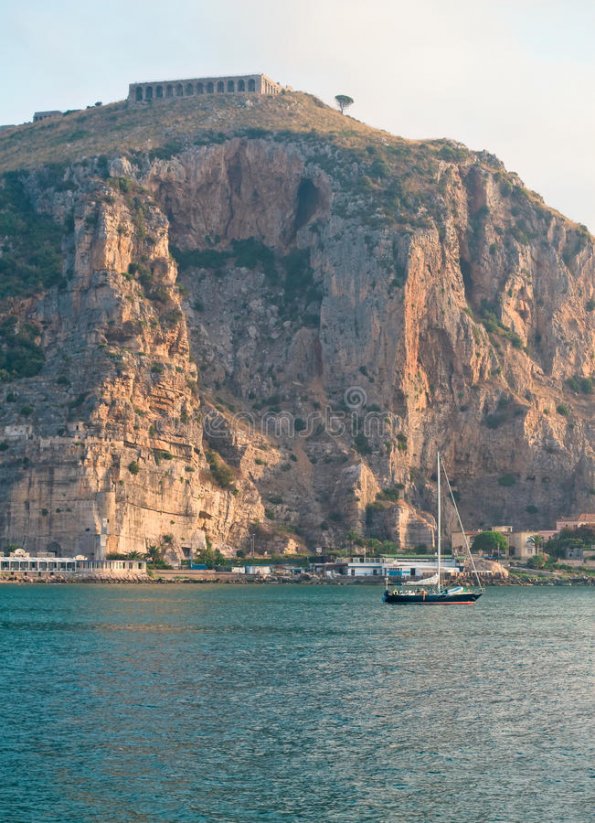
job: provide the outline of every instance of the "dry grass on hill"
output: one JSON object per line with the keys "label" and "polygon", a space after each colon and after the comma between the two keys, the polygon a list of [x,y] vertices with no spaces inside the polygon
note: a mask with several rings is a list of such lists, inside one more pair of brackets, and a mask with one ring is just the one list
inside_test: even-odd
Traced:
{"label": "dry grass on hill", "polygon": [[309,94],[289,93],[275,97],[197,97],[139,106],[121,102],[71,113],[61,117],[15,127],[0,134],[0,172],[69,161],[130,149],[153,150],[177,140],[195,141],[201,137],[255,130],[278,132],[306,133],[314,131],[319,134],[332,136],[343,142],[357,145],[381,139],[395,141],[399,139],[363,124],[332,109]]}

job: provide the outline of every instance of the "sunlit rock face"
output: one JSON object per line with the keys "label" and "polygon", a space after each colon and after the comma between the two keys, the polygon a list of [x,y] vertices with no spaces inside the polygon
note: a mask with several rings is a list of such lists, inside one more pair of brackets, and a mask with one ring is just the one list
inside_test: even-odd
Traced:
{"label": "sunlit rock face", "polygon": [[[65,164],[58,170],[16,173],[24,220],[50,221],[61,229],[58,245],[61,273],[55,280],[3,295],[1,309],[5,360],[0,391],[0,537],[4,544],[18,544],[34,551],[99,556],[160,548],[165,557],[181,557],[210,543],[228,553],[256,542],[273,553],[305,546],[346,546],[365,536],[405,547],[434,544],[435,456],[440,451],[468,526],[506,522],[527,529],[548,526],[559,514],[592,508],[594,490],[590,380],[595,365],[593,238],[548,208],[490,155],[472,153],[451,142],[409,143],[368,129],[362,139],[288,131],[259,135],[225,135],[158,156],[139,151]],[[25,263],[5,219],[2,259],[14,267]],[[21,364],[31,355],[41,359],[29,369]]]}

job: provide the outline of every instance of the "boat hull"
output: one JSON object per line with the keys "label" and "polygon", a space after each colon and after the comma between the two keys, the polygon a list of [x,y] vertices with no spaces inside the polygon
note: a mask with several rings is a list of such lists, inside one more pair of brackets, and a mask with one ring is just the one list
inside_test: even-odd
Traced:
{"label": "boat hull", "polygon": [[385,591],[383,601],[387,603],[408,604],[437,605],[457,604],[460,605],[467,605],[475,603],[483,592],[431,593],[405,593]]}

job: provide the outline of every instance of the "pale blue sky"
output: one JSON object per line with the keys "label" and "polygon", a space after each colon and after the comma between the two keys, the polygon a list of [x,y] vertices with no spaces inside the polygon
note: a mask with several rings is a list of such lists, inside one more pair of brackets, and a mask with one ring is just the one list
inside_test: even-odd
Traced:
{"label": "pale blue sky", "polygon": [[99,100],[107,102],[125,98],[129,81],[263,71],[279,81],[316,94],[330,103],[337,92],[350,94],[356,101],[352,115],[373,125],[410,138],[447,137],[494,152],[552,205],[595,231],[595,48],[595,0],[381,0],[262,0],[252,3],[245,0],[99,0],[0,0],[0,124],[28,121],[34,110],[78,108]]}

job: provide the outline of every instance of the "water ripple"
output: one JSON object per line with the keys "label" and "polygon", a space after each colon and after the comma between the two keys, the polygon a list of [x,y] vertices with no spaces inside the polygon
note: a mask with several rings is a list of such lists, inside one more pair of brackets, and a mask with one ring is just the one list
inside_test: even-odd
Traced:
{"label": "water ripple", "polygon": [[494,589],[473,610],[397,609],[381,604],[375,587],[281,587],[22,587],[3,586],[0,628],[0,685],[3,697],[0,748],[0,820],[4,823],[199,823],[203,821],[304,821],[450,823],[464,819],[478,823],[587,823],[592,809],[592,632],[595,602],[589,589]]}

